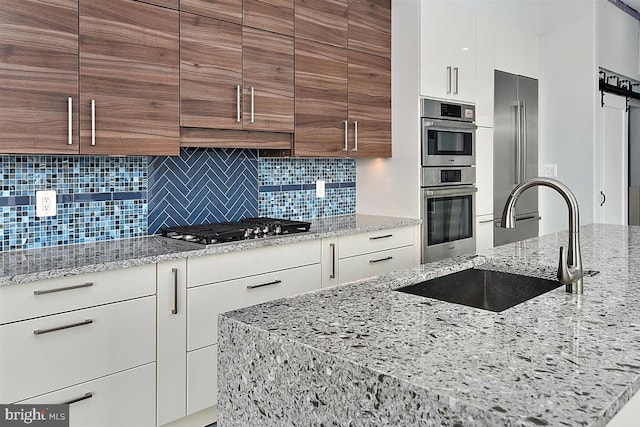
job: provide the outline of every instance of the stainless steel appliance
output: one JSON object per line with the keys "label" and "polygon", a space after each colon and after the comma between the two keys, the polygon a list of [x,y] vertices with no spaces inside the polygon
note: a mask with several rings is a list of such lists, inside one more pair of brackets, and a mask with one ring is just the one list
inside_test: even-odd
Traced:
{"label": "stainless steel appliance", "polygon": [[[498,224],[509,193],[519,184],[528,179],[538,176],[538,80],[495,70],[494,125],[494,222]],[[496,246],[538,236],[539,228],[538,190],[537,186],[524,193],[518,201],[516,212],[517,227],[513,229],[494,228],[494,242]]]}
{"label": "stainless steel appliance", "polygon": [[423,99],[421,105],[422,145],[422,166],[452,166],[463,165],[468,166],[475,165],[475,106],[471,105],[446,102],[427,99]]}
{"label": "stainless steel appliance", "polygon": [[422,217],[423,223],[422,262],[430,262],[465,254],[475,252],[475,200],[477,189],[475,185],[475,107],[470,105],[422,99]]}
{"label": "stainless steel appliance", "polygon": [[263,238],[288,234],[306,232],[310,230],[310,222],[288,220],[262,217],[255,218],[248,218],[235,222],[229,222],[184,226],[169,227],[161,230],[163,236],[186,241],[207,245],[251,239]]}

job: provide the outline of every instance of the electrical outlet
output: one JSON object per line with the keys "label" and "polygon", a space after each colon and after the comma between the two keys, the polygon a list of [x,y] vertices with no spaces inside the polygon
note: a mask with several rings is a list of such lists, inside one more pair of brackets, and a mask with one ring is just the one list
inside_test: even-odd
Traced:
{"label": "electrical outlet", "polygon": [[325,181],[323,180],[317,180],[316,183],[316,196],[317,198],[321,198],[325,197]]}
{"label": "electrical outlet", "polygon": [[55,216],[57,213],[56,195],[56,191],[52,190],[47,190],[43,191],[36,191],[36,217],[44,217]]}
{"label": "electrical outlet", "polygon": [[550,177],[557,177],[557,164],[545,164],[544,167],[544,172],[545,176]]}

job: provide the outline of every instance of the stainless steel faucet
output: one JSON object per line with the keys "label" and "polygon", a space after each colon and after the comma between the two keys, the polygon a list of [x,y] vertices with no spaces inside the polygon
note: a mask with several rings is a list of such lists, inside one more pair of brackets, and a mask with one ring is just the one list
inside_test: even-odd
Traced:
{"label": "stainless steel faucet", "polygon": [[564,246],[561,246],[559,252],[559,263],[557,276],[559,281],[564,284],[566,291],[578,294],[583,294],[583,275],[579,236],[579,208],[576,198],[568,187],[559,181],[551,178],[537,177],[523,182],[515,187],[509,195],[502,214],[501,227],[506,228],[515,228],[516,224],[515,213],[515,206],[520,195],[526,190],[531,187],[538,186],[544,186],[549,187],[555,190],[563,197],[567,204],[569,213],[569,236],[568,249],[566,252]]}

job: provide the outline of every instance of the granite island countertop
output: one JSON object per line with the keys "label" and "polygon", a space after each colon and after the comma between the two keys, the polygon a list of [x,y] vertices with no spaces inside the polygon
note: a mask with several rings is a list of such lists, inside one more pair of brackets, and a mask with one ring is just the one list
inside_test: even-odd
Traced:
{"label": "granite island countertop", "polygon": [[306,240],[360,233],[419,224],[419,219],[354,214],[342,216],[313,219],[310,232],[214,245],[205,248],[199,244],[175,240],[159,236],[151,236],[35,249],[0,252],[0,286],[24,283],[72,275],[97,272],[190,257],[196,257],[244,250],[273,245],[288,244]]}
{"label": "granite island countertop", "polygon": [[474,257],[464,257],[434,263],[222,314],[219,319],[219,423],[220,427],[252,425],[271,426],[297,425],[412,426],[424,425],[479,426],[517,425],[522,426],[561,425],[604,426],[640,388],[640,227],[591,224],[580,228],[584,269],[600,270],[599,274],[584,279],[584,295],[565,293],[564,286],[498,313],[393,291],[397,288],[474,266],[552,278],[556,275],[558,247],[567,243],[566,231],[495,248]]}

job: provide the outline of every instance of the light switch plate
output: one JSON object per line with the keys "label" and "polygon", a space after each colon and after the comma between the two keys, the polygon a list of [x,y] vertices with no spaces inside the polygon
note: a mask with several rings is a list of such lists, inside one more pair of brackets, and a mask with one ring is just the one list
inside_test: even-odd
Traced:
{"label": "light switch plate", "polygon": [[45,217],[54,216],[57,214],[56,195],[56,190],[46,190],[42,191],[36,191],[36,217]]}
{"label": "light switch plate", "polygon": [[557,177],[557,164],[545,164],[544,167],[544,175],[547,177]]}
{"label": "light switch plate", "polygon": [[325,197],[325,181],[323,180],[317,180],[316,183],[316,196],[317,198],[321,198]]}

